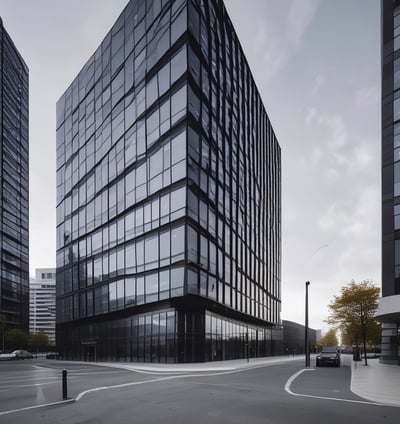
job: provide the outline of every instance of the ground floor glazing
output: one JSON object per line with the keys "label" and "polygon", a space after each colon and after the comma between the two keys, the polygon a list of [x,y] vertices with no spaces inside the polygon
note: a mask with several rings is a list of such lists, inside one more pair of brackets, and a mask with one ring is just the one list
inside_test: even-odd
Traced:
{"label": "ground floor glazing", "polygon": [[230,318],[205,310],[197,311],[173,308],[154,311],[126,317],[88,323],[60,324],[57,328],[57,347],[64,359],[91,361],[150,362],[163,363],[200,362],[208,361],[240,359],[278,355],[282,354],[282,330],[281,326],[258,325]]}

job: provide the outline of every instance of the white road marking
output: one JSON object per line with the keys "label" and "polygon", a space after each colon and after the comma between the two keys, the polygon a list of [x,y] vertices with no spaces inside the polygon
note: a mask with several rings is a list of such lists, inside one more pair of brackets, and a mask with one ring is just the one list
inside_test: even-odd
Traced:
{"label": "white road marking", "polygon": [[30,384],[21,384],[10,386],[0,387],[0,390],[6,390],[14,388],[20,388],[33,387],[37,387],[52,384],[57,384],[60,382],[56,381],[51,381],[53,382],[34,383]]}
{"label": "white road marking", "polygon": [[46,404],[36,405],[17,409],[0,412],[0,416],[29,410],[41,408],[45,407],[49,407],[53,406],[58,405],[75,402],[75,399],[67,399],[69,400],[65,400]]}

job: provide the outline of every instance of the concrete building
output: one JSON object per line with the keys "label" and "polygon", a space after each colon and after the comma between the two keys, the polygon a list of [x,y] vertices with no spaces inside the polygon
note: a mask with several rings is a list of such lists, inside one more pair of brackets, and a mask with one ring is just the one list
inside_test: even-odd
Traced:
{"label": "concrete building", "polygon": [[160,362],[183,362],[221,360],[282,353],[280,266],[281,250],[281,171],[280,148],[237,37],[222,1],[178,0],[131,0],[101,44],[57,103],[57,344],[64,357],[77,359],[94,358],[105,360]]}
{"label": "concrete building", "polygon": [[54,268],[42,268],[40,269],[36,269],[35,278],[30,281],[30,301],[29,324],[29,328],[31,335],[43,331],[49,338],[49,343],[55,344],[56,305],[56,283],[55,278],[56,276]]}

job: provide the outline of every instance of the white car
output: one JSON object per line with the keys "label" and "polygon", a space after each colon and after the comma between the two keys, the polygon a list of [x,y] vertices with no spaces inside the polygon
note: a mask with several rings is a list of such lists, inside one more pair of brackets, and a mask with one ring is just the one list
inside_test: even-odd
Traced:
{"label": "white car", "polygon": [[13,351],[5,351],[0,353],[0,360],[15,360],[16,358],[16,353]]}

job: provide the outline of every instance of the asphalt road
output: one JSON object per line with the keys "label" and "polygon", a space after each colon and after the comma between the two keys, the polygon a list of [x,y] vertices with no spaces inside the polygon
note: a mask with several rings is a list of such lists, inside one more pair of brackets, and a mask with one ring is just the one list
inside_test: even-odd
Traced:
{"label": "asphalt road", "polygon": [[[225,372],[150,373],[135,372],[86,364],[75,364],[56,361],[35,361],[0,364],[0,423],[26,424],[83,423],[127,423],[198,424],[202,423],[257,424],[301,424],[322,422],[326,424],[345,422],[369,424],[398,424],[399,408],[377,405],[356,396],[350,390],[350,367],[320,368],[303,371],[303,360],[293,362]],[[54,402],[61,399],[61,371],[65,366],[68,370],[68,395],[78,399],[74,402],[42,408],[22,410],[10,413],[5,412],[42,403]]]}

